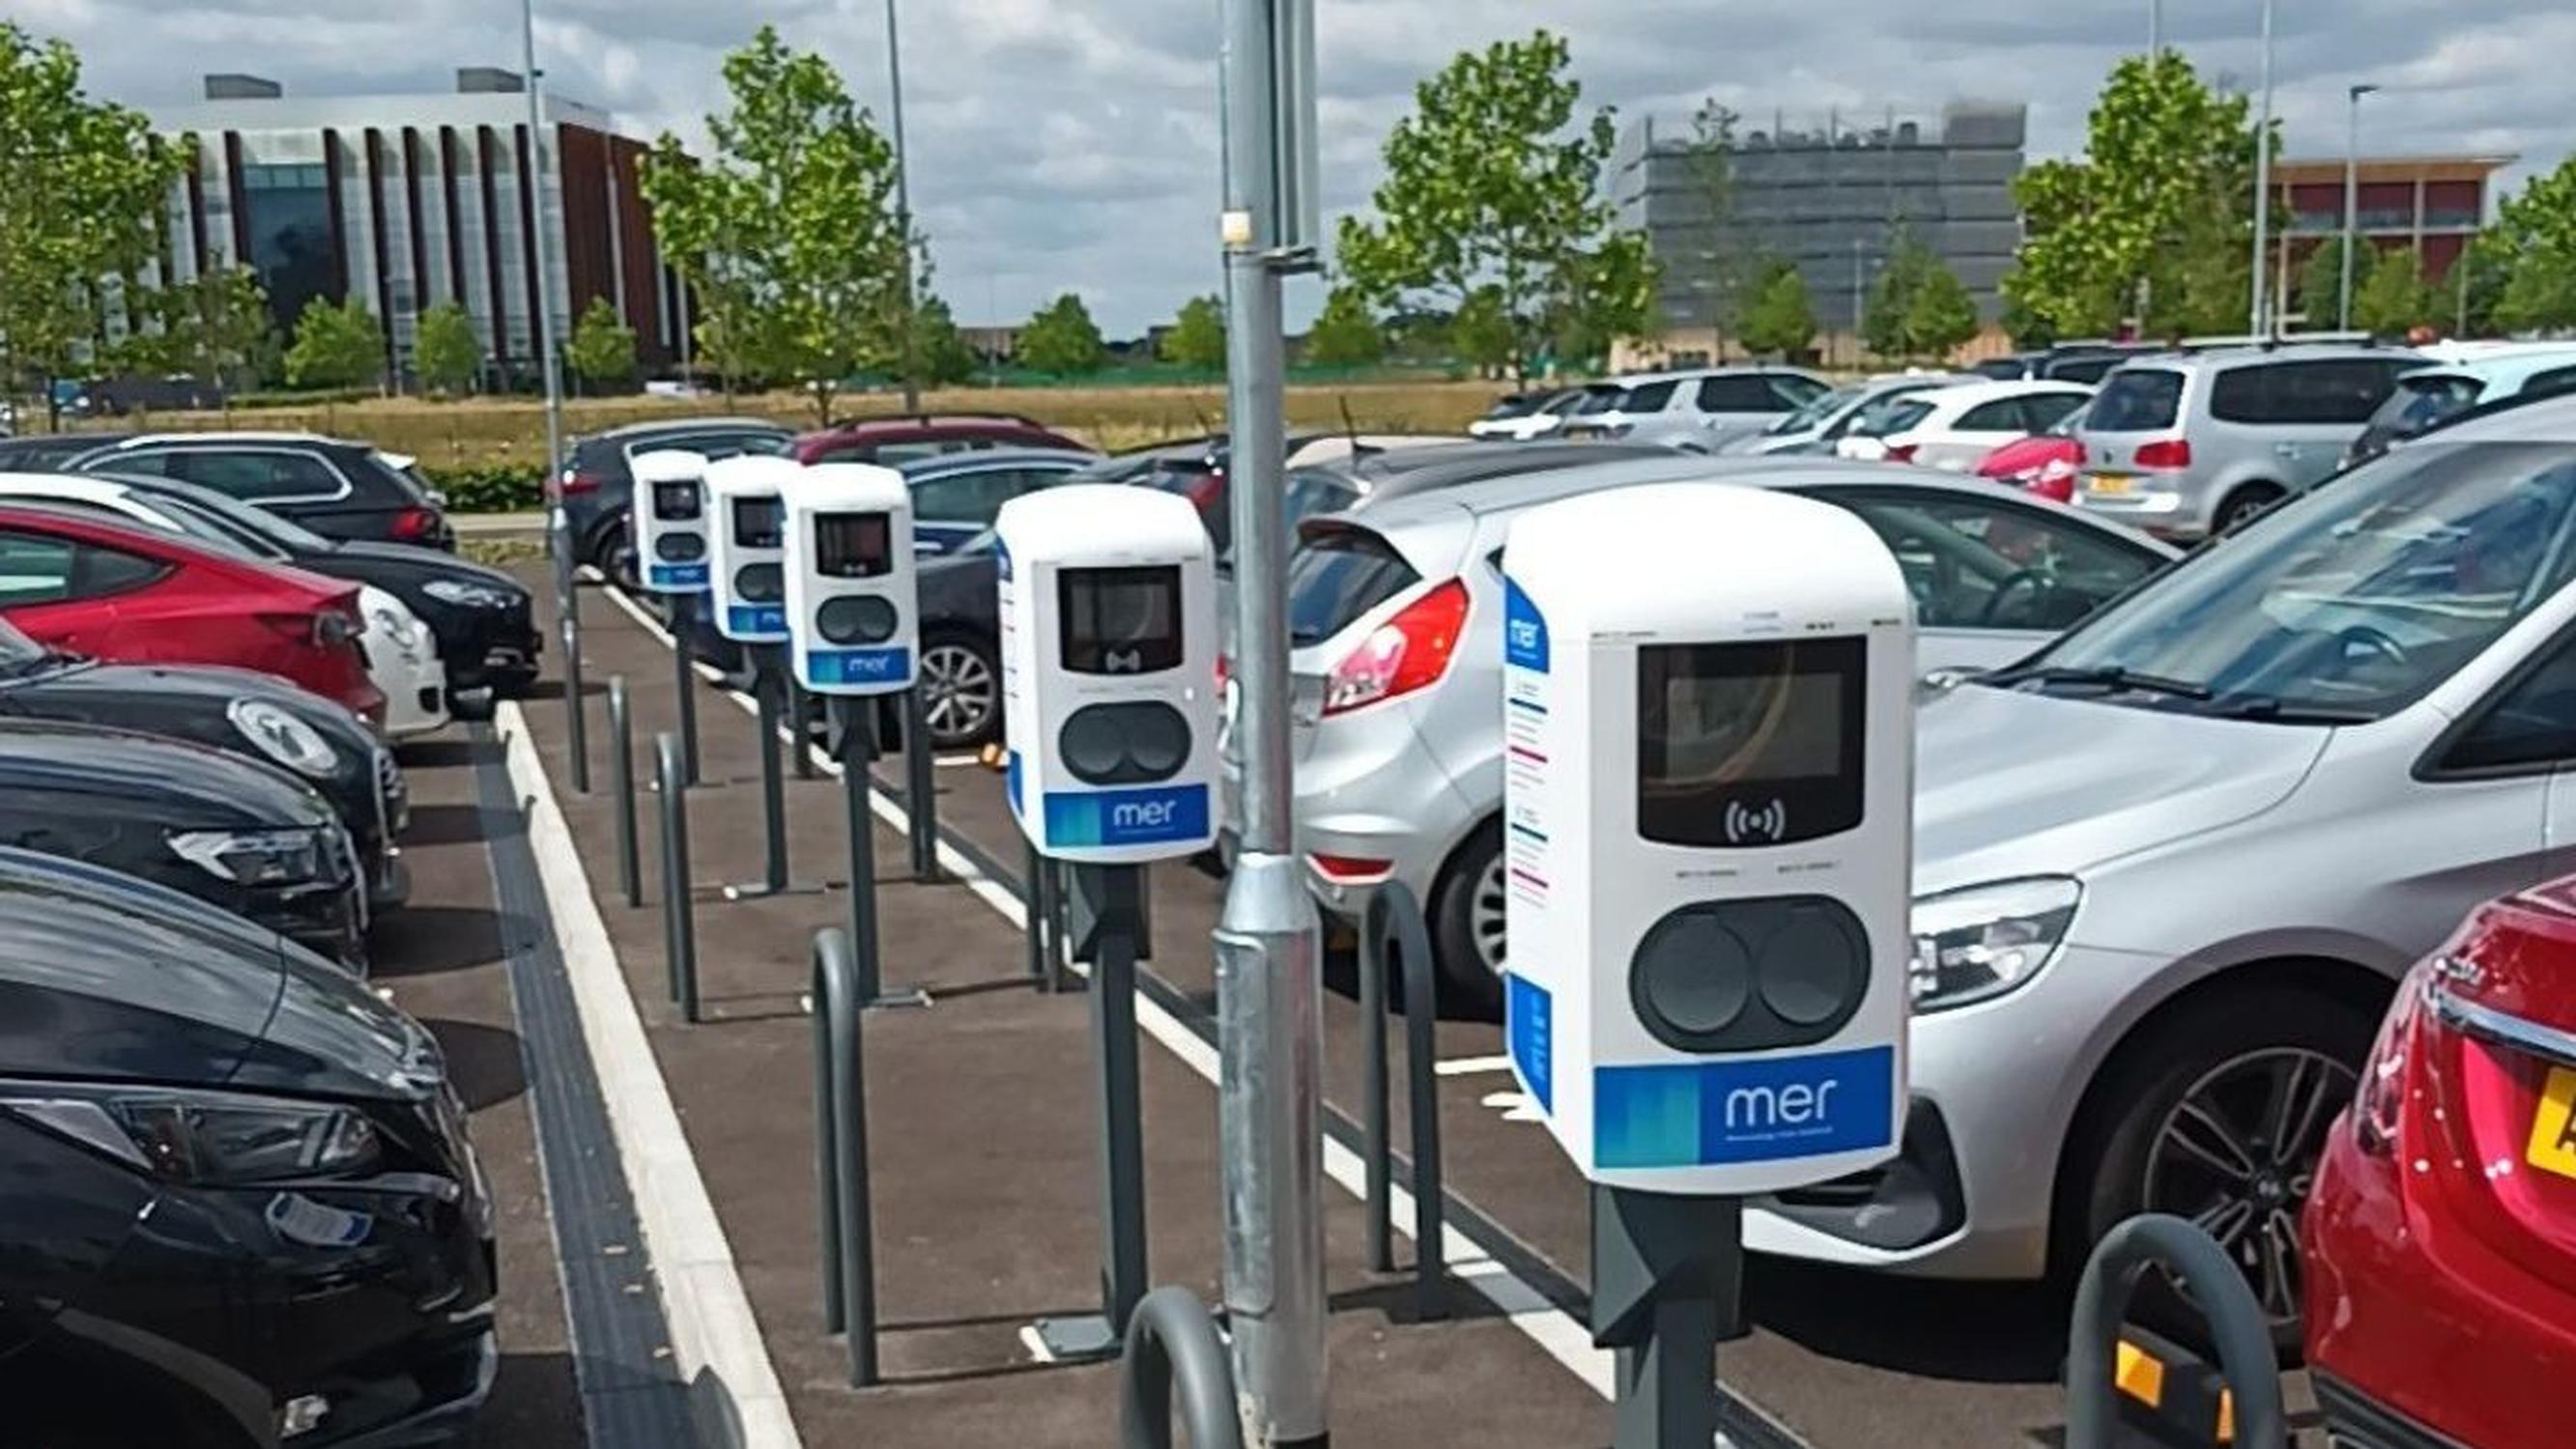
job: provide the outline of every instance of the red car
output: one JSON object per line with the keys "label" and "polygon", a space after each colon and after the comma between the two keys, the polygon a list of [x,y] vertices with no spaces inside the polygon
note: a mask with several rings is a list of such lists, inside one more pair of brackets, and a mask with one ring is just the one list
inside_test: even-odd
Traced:
{"label": "red car", "polygon": [[1976,475],[2021,488],[2060,503],[2071,503],[2083,449],[2073,438],[2050,433],[2030,436],[1999,446],[1976,466]]}
{"label": "red car", "polygon": [[0,615],[45,646],[120,663],[217,665],[247,668],[281,676],[380,725],[385,699],[369,680],[358,637],[362,628],[355,583],[207,552],[174,535],[141,532],[67,512],[0,507]]}
{"label": "red car", "polygon": [[2576,877],[2486,904],[2407,978],[2372,1050],[2353,1109],[2331,1130],[2305,1214],[2307,1352],[2319,1399],[2335,1432],[2356,1449],[2559,1449],[2571,1440],[2566,1382],[2576,1367],[2576,1033]]}
{"label": "red car", "polygon": [[995,448],[1088,449],[1086,445],[1018,414],[917,414],[859,419],[830,429],[804,434],[795,439],[788,452],[800,463],[871,462],[892,466],[946,453]]}

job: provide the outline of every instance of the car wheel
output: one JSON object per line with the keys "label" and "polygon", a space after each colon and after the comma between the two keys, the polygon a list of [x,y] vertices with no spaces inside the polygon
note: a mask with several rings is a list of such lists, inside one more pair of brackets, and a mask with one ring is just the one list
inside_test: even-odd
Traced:
{"label": "car wheel", "polygon": [[919,675],[924,694],[924,714],[929,737],[935,749],[951,751],[978,747],[998,737],[1001,715],[1001,690],[998,663],[987,645],[955,637],[928,640],[923,646]]}
{"label": "car wheel", "polygon": [[1453,856],[1433,890],[1429,911],[1429,931],[1442,989],[1460,1004],[1483,1012],[1498,1008],[1502,1000],[1502,975],[1506,961],[1504,865],[1500,822],[1492,821],[1479,828]]}
{"label": "car wheel", "polygon": [[617,520],[602,530],[588,551],[588,562],[606,578],[631,594],[640,592],[640,578],[637,568],[637,555],[627,523]]}
{"label": "car wheel", "polygon": [[2213,534],[2225,534],[2261,515],[2277,504],[2286,496],[2283,490],[2273,485],[2259,483],[2242,486],[2226,498],[2213,522]]}
{"label": "car wheel", "polygon": [[[2096,1095],[2109,1109],[2090,1142],[2068,1159],[2081,1204],[2082,1241],[2063,1243],[2062,1261],[2070,1271],[2113,1224],[2141,1212],[2171,1213],[2206,1229],[2243,1271],[2282,1353],[2297,1354],[2304,1286],[2300,1220],[2327,1133],[2353,1095],[2358,1070],[2377,1028],[2374,1014],[2321,992],[2269,989],[2225,993],[2194,1003],[2128,1044]],[[2202,1313],[2170,1282],[2155,1276],[2139,1285],[2132,1315],[2183,1342],[2208,1343]]]}

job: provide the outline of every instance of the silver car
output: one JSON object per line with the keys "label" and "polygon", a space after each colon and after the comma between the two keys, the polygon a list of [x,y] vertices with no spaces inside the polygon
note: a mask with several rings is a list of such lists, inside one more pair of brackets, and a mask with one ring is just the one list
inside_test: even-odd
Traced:
{"label": "silver car", "polygon": [[1773,366],[1739,366],[1625,376],[1587,386],[1585,399],[1571,405],[1557,434],[1565,438],[1617,438],[1706,453],[1730,437],[1759,430],[1831,390],[1823,380],[1801,369]]}
{"label": "silver car", "polygon": [[[1471,1001],[1496,999],[1503,954],[1500,550],[1512,521],[1532,506],[1576,494],[1639,483],[1699,480],[1787,488],[1851,508],[1881,532],[1903,566],[1924,623],[1920,656],[1935,686],[1962,672],[2006,664],[2162,566],[2172,553],[2149,539],[2000,486],[1925,470],[1824,458],[1674,458],[1566,469],[1427,493],[1305,523],[1289,566],[1295,829],[1313,892],[1328,914],[1355,920],[1377,882],[1400,878],[1425,904],[1444,985]],[[1224,750],[1230,792],[1235,758]]]}
{"label": "silver car", "polygon": [[2348,345],[2291,345],[2279,347],[2242,347],[2133,359],[2109,374],[2078,436],[2085,455],[2076,501],[2082,506],[2170,538],[2195,539],[2222,532],[2334,474],[2344,454],[2405,373],[2429,364],[2414,353]]}
{"label": "silver car", "polygon": [[1860,417],[1879,401],[1977,380],[1962,374],[1916,372],[1878,377],[1846,385],[1817,396],[1796,411],[1775,420],[1758,431],[1740,432],[1724,440],[1712,451],[1721,456],[1743,456],[1788,453],[1829,453]]}
{"label": "silver car", "polygon": [[2346,1102],[2396,979],[2480,901],[2576,869],[2576,399],[2547,401],[2440,432],[2348,474],[2205,549],[2023,662],[1928,704],[1919,719],[1912,1108],[1900,1161],[1873,1175],[1771,1200],[1746,1219],[1747,1244],[1772,1252],[1954,1276],[2030,1277],[2071,1262],[2112,1222],[2146,1208],[2193,1218],[2225,1242],[2285,1334],[2300,1302],[2298,1220],[2317,1152]]}

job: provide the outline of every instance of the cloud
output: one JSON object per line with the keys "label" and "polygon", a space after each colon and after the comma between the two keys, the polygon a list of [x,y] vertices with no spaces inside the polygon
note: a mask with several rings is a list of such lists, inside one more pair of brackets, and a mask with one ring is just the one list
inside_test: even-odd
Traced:
{"label": "cloud", "polygon": [[[964,320],[1017,319],[1062,290],[1082,292],[1112,334],[1135,333],[1216,284],[1218,6],[1210,0],[899,0],[914,206],[931,233],[939,285]],[[2145,44],[2148,0],[1942,0],[1622,0],[1317,0],[1326,211],[1363,207],[1377,180],[1377,144],[1423,78],[1459,50],[1545,26],[1568,36],[1587,102],[1677,121],[1710,94],[1758,119],[1813,125],[1827,113],[1926,115],[1959,98],[2028,100],[2034,156],[2080,149],[2086,112],[2110,64]],[[2521,156],[2514,178],[2555,166],[2576,147],[2576,118],[2559,101],[2564,58],[2576,54],[2576,0],[2340,0],[2279,6],[2275,101],[2291,154],[2341,154],[2348,84],[2371,80],[2387,89],[2365,103],[2363,147],[2380,152],[2499,151]],[[201,70],[248,70],[303,94],[445,90],[461,64],[519,64],[519,6],[510,0],[416,0],[400,6],[354,6],[332,0],[231,0],[214,7],[161,0],[16,0],[14,20],[80,47],[93,91],[140,105],[193,99]],[[541,59],[553,88],[612,110],[631,132],[695,135],[722,98],[719,62],[761,22],[831,57],[882,122],[889,105],[883,0],[537,0]],[[2256,0],[2163,0],[2166,35],[2207,73],[2249,87],[2259,72]],[[1292,320],[1312,314],[1321,289],[1304,281],[1290,287]]]}

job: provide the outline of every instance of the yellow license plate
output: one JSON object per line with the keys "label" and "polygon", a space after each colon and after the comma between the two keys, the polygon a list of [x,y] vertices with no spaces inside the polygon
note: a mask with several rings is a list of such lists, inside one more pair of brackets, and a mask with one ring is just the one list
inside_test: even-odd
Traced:
{"label": "yellow license plate", "polygon": [[2087,478],[2087,492],[2097,495],[2121,495],[2129,492],[2134,480],[2131,475],[2107,474],[2093,474]]}
{"label": "yellow license plate", "polygon": [[2576,1179],[2576,1069],[2553,1067],[2548,1073],[2530,1137],[2526,1156],[2530,1164],[2540,1169]]}

